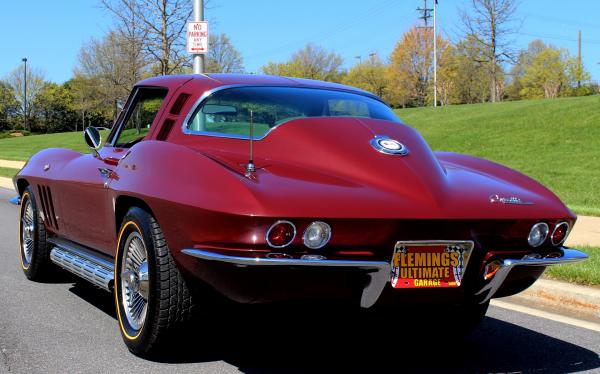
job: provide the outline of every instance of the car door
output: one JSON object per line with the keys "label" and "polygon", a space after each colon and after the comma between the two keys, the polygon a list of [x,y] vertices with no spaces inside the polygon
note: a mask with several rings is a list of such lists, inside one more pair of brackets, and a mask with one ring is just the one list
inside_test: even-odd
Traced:
{"label": "car door", "polygon": [[118,162],[129,153],[130,148],[144,139],[154,125],[155,119],[167,94],[167,89],[148,87],[140,87],[135,90],[129,100],[124,112],[116,123],[105,145],[96,153],[85,155],[72,161],[63,172],[63,184],[61,190],[63,213],[63,220],[67,227],[69,239],[86,246],[108,253],[114,252],[111,246],[115,235],[113,222],[114,218],[114,208],[108,192],[111,181],[119,178]]}

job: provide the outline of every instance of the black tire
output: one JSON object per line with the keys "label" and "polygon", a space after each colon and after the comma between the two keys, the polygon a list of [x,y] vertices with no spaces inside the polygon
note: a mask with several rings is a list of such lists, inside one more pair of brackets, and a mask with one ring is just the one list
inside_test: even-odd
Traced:
{"label": "black tire", "polygon": [[[123,339],[129,350],[133,353],[143,357],[154,356],[161,347],[165,347],[172,341],[176,334],[184,328],[192,317],[193,299],[171,255],[162,231],[154,217],[141,208],[133,207],[128,212],[124,218],[119,232],[117,252],[115,258],[115,298],[118,318]],[[147,304],[143,324],[136,330],[129,321],[125,309],[125,302],[123,297],[122,262],[126,252],[124,248],[129,239],[134,237],[139,238],[140,235],[145,246],[149,279],[147,297]]]}
{"label": "black tire", "polygon": [[[36,281],[42,281],[47,279],[54,269],[54,265],[51,263],[50,258],[51,245],[47,242],[47,235],[44,223],[38,209],[33,189],[29,185],[21,196],[19,227],[19,242],[20,262],[25,275],[29,280]],[[31,222],[28,231],[24,219]],[[32,212],[26,213],[30,206]]]}

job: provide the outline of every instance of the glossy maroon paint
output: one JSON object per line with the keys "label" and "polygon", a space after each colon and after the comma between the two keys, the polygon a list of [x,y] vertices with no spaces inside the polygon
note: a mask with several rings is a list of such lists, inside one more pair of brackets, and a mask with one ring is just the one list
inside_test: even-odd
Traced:
{"label": "glossy maroon paint", "polygon": [[[321,251],[331,258],[372,259],[389,259],[394,243],[399,240],[473,240],[476,244],[475,258],[482,262],[487,252],[528,250],[526,238],[532,224],[541,220],[548,222],[551,230],[560,221],[574,222],[576,218],[552,192],[528,177],[495,163],[465,155],[432,152],[422,137],[411,127],[393,122],[361,118],[310,118],[294,120],[276,128],[263,139],[254,142],[254,161],[258,170],[249,178],[243,169],[249,158],[249,140],[185,134],[182,130],[186,116],[206,91],[219,87],[239,84],[317,87],[367,93],[353,88],[327,83],[275,77],[218,74],[205,76],[179,76],[152,78],[139,83],[138,87],[165,87],[168,94],[145,139],[129,149],[116,148],[109,145],[117,134],[122,116],[117,121],[105,147],[95,156],[62,149],[47,149],[35,155],[15,178],[21,192],[26,184],[49,186],[52,190],[58,227],[50,232],[112,256],[115,252],[118,229],[127,206],[141,202],[150,209],[162,228],[174,258],[187,275],[199,277],[233,298],[243,301],[262,299],[246,295],[222,274],[180,253],[183,248],[208,248],[219,253],[258,256],[270,251],[265,240],[266,229],[277,219],[289,219],[295,223],[300,233],[287,251],[298,254],[309,252],[301,243],[301,233],[315,218],[327,221],[333,229],[332,241]],[[400,141],[409,149],[409,155],[402,157],[383,154],[372,148],[369,142],[376,135],[384,135]],[[533,205],[491,204],[490,195],[517,196]],[[172,107],[181,93],[190,95],[179,114],[172,114]],[[466,276],[476,278],[480,266],[471,266]],[[98,169],[110,169],[110,177],[106,181]],[[170,122],[172,126],[168,132],[162,126]]]}

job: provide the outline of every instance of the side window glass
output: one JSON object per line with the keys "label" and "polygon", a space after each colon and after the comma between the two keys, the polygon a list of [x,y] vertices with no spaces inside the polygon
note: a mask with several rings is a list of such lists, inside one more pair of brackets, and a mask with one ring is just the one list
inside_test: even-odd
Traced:
{"label": "side window glass", "polygon": [[167,94],[167,90],[163,89],[145,88],[139,89],[132,105],[126,115],[125,122],[121,128],[115,143],[115,147],[128,148],[132,146],[144,138],[149,131],[156,116]]}

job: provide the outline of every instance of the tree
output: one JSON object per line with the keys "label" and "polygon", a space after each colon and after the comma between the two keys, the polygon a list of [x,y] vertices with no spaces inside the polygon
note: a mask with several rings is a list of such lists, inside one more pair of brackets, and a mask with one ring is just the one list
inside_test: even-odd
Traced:
{"label": "tree", "polygon": [[488,68],[490,84],[490,101],[494,102],[502,99],[503,83],[500,67],[505,61],[514,61],[514,54],[510,49],[511,41],[506,39],[514,32],[514,24],[515,20],[514,15],[516,11],[516,0],[472,0],[470,12],[462,11],[461,17],[466,30],[466,36],[474,39],[479,46],[479,49],[483,58],[480,62],[484,63]]}
{"label": "tree", "polygon": [[356,64],[348,71],[347,75],[343,78],[342,83],[360,88],[373,93],[381,97],[385,97],[389,82],[386,73],[388,68],[375,53],[367,61]]}
{"label": "tree", "polygon": [[457,43],[453,50],[453,58],[456,71],[455,82],[461,82],[453,87],[453,96],[455,101],[461,103],[471,103],[484,102],[488,100],[490,95],[489,84],[489,77],[488,73],[490,69],[485,61],[481,47],[474,36],[467,36],[467,38]]}
{"label": "tree", "polygon": [[19,104],[16,99],[13,93],[11,86],[7,83],[3,81],[0,81],[0,130],[10,129],[15,125],[14,120],[17,116],[20,110]]}
{"label": "tree", "polygon": [[130,50],[130,41],[121,34],[111,30],[102,40],[91,39],[87,46],[82,47],[79,54],[79,61],[78,66],[75,70],[75,75],[85,78],[89,84],[94,84],[97,90],[102,93],[105,107],[112,108],[112,114],[116,114],[118,103],[126,100],[135,83],[148,74],[147,63],[143,56]]}
{"label": "tree", "polygon": [[589,75],[577,62],[575,58],[571,57],[567,50],[557,48],[551,45],[546,45],[542,42],[538,41],[535,49],[529,49],[524,59],[525,63],[524,67],[525,71],[521,79],[523,87],[520,92],[520,95],[527,98],[557,98],[561,93],[573,94],[577,94],[576,82],[589,80]]}
{"label": "tree", "polygon": [[143,50],[156,64],[157,72],[162,75],[168,75],[181,70],[185,66],[189,64],[189,59],[185,52],[185,30],[187,22],[190,18],[192,10],[191,2],[187,0],[101,0],[103,7],[109,11],[116,18],[119,30],[129,30],[130,35],[135,35],[135,39],[141,43]]}
{"label": "tree", "polygon": [[342,69],[343,59],[337,54],[326,50],[319,46],[309,43],[305,47],[294,53],[289,61],[282,63],[278,63],[270,62],[261,68],[264,73],[270,75],[276,75],[303,78],[320,80],[336,82],[340,82],[344,73]]}
{"label": "tree", "polygon": [[455,57],[454,48],[449,42],[440,38],[438,41],[438,57],[437,80],[437,97],[441,105],[448,105],[452,102],[456,102],[456,98],[454,94],[456,86],[460,85],[458,79],[458,68]]}
{"label": "tree", "polygon": [[[27,117],[28,119],[32,117],[31,115],[35,110],[35,100],[40,91],[45,83],[44,75],[42,71],[32,67],[28,67],[27,72],[27,107],[25,107],[25,103],[24,88],[25,84],[24,79],[24,65],[20,65],[9,74],[5,81],[11,88],[12,94],[19,104],[21,110],[21,114]],[[31,122],[28,122],[26,129],[23,123],[24,130],[31,130]]]}
{"label": "tree", "polygon": [[[433,91],[433,34],[432,30],[420,28],[414,26],[404,34],[393,50],[390,60],[388,75],[390,82],[390,101],[397,106],[423,106],[429,101]],[[438,52],[440,67],[447,66],[447,71],[441,69],[439,90],[443,90],[446,95],[446,90],[453,85],[451,70],[451,54],[446,52],[450,45],[448,41],[437,35]]]}
{"label": "tree", "polygon": [[[81,128],[82,130],[91,125],[92,119],[103,118],[105,121],[114,114],[114,109],[112,103],[107,104],[105,98],[106,94],[102,92],[97,77],[87,77],[76,73],[74,78],[64,84],[71,90],[72,98],[72,108],[77,112],[82,124]],[[75,131],[78,130],[77,122],[80,120],[75,120]]]}
{"label": "tree", "polygon": [[73,108],[73,99],[72,94],[68,87],[64,85],[59,85],[55,83],[47,82],[42,88],[36,98],[37,117],[36,130],[39,132],[53,133],[54,132],[71,131],[76,123],[76,113]]}
{"label": "tree", "polygon": [[223,33],[216,35],[211,34],[209,38],[209,43],[210,47],[207,56],[206,71],[216,73],[242,73],[244,70],[243,63],[243,59],[239,51],[235,49],[227,35]]}

